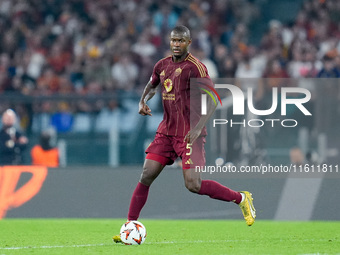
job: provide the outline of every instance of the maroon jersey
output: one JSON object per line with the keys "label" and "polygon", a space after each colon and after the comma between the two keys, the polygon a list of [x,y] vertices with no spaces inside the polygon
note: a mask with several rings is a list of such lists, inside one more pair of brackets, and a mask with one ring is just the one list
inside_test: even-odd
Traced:
{"label": "maroon jersey", "polygon": [[[163,119],[158,128],[156,133],[161,133],[170,136],[185,136],[190,129],[190,114],[192,114],[191,118],[192,124],[197,123],[201,115],[194,109],[190,112],[190,90],[197,89],[199,86],[189,82],[191,78],[205,78],[209,80],[209,83],[212,83],[208,74],[206,66],[189,53],[187,57],[182,62],[174,63],[171,56],[167,57],[157,62],[154,68],[151,78],[151,83],[154,88],[161,83],[161,90],[164,113]],[[206,130],[204,126],[201,135],[206,135]]]}

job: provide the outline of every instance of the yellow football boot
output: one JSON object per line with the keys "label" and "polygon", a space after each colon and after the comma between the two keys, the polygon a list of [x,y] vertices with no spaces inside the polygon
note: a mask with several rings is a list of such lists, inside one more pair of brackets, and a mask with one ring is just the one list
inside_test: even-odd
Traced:
{"label": "yellow football boot", "polygon": [[256,212],[255,208],[253,204],[253,200],[252,195],[250,192],[246,191],[242,191],[239,193],[243,193],[245,195],[245,199],[239,205],[239,206],[241,209],[245,220],[247,225],[250,226],[254,223],[256,216]]}

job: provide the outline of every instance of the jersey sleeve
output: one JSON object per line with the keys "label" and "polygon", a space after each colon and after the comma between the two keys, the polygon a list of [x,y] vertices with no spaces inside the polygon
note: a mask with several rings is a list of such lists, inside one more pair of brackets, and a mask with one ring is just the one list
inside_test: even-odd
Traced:
{"label": "jersey sleeve", "polygon": [[160,62],[157,62],[153,69],[152,76],[151,74],[150,80],[152,87],[156,87],[160,82]]}
{"label": "jersey sleeve", "polygon": [[192,78],[208,78],[210,79],[207,68],[206,67],[202,62],[195,60],[197,61],[192,61],[193,65],[192,72]]}
{"label": "jersey sleeve", "polygon": [[[205,65],[202,63],[198,61],[192,63],[194,63],[192,70],[192,74],[191,78],[196,78],[197,84],[206,85],[206,86],[214,88],[215,86],[210,77],[208,73],[208,71]],[[203,93],[202,89],[200,92]]]}

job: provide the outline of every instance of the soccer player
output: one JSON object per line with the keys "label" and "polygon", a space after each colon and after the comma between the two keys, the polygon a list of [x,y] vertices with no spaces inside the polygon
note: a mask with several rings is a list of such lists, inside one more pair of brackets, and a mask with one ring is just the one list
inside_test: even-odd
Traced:
{"label": "soccer player", "polygon": [[[146,116],[147,115],[151,116],[151,110],[146,103],[150,99],[155,95],[157,86],[161,85],[162,100],[164,111],[164,116],[157,130],[155,138],[146,150],[147,155],[145,160],[141,177],[134,191],[132,196],[128,213],[128,220],[137,220],[143,207],[146,203],[150,186],[166,165],[171,165],[179,156],[182,160],[183,174],[186,188],[190,191],[202,195],[207,195],[211,198],[229,202],[233,202],[239,205],[246,221],[247,225],[251,226],[254,222],[256,216],[251,193],[246,191],[238,192],[230,189],[213,180],[201,180],[200,172],[195,170],[195,166],[201,166],[205,165],[205,154],[204,147],[206,131],[204,126],[206,122],[213,113],[216,107],[214,104],[208,107],[206,115],[199,116],[195,125],[190,129],[190,100],[190,90],[194,90],[190,81],[192,77],[204,80],[208,84],[212,84],[205,66],[189,52],[189,47],[192,42],[189,29],[184,26],[177,26],[170,32],[170,48],[172,55],[158,61],[154,67],[152,75],[144,90],[139,103],[139,113]],[[119,235],[112,237],[115,242],[121,242]]]}

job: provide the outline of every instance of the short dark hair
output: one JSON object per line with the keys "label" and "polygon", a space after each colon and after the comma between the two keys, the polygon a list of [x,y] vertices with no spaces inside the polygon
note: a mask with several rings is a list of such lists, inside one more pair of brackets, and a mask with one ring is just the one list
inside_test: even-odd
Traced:
{"label": "short dark hair", "polygon": [[172,32],[182,33],[186,33],[189,38],[191,38],[190,30],[185,26],[183,25],[179,25],[175,27],[172,29]]}

